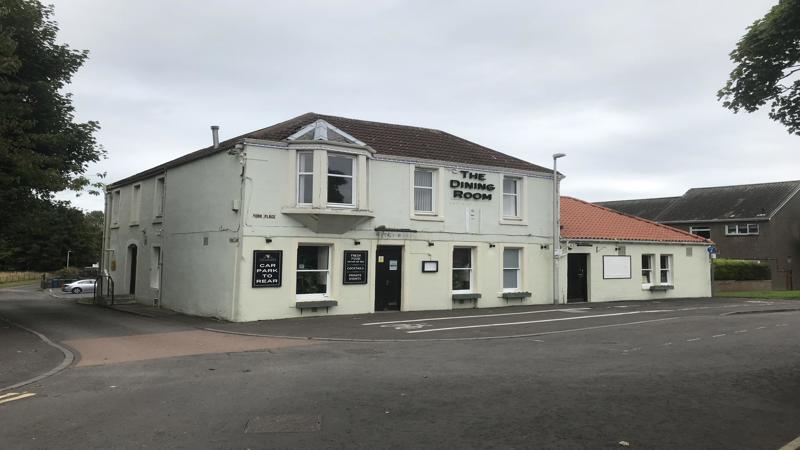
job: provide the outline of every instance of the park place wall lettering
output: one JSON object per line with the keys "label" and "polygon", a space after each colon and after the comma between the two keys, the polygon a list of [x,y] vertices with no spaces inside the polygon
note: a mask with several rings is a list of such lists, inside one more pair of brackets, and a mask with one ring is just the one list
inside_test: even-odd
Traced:
{"label": "park place wall lettering", "polygon": [[453,199],[460,199],[485,200],[492,200],[492,194],[485,192],[478,192],[464,191],[464,189],[469,189],[477,191],[485,191],[492,192],[495,188],[494,184],[487,184],[485,178],[486,174],[467,171],[460,171],[461,179],[455,179],[450,181],[450,186],[453,190]]}

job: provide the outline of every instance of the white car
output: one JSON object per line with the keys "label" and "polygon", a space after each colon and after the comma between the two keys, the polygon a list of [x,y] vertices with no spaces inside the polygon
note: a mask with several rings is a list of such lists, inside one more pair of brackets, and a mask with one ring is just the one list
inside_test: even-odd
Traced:
{"label": "white car", "polygon": [[62,287],[62,291],[66,292],[70,292],[74,294],[87,293],[91,293],[95,291],[96,283],[96,279],[83,279],[67,284]]}

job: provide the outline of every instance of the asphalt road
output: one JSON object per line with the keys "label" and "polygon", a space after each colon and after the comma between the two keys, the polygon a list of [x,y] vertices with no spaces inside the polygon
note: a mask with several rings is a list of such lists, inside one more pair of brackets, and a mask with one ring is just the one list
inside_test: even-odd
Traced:
{"label": "asphalt road", "polygon": [[[0,441],[5,448],[623,448],[621,440],[632,448],[731,449],[776,449],[800,436],[800,311],[768,312],[800,307],[800,303],[748,303],[744,300],[594,305],[590,310],[533,312],[552,308],[513,308],[462,312],[363,316],[294,323],[218,324],[144,317],[21,293],[0,293],[0,315],[39,331],[77,351],[75,366],[26,388],[33,396],[0,404]],[[334,341],[229,335],[201,330],[212,325],[236,332],[303,330],[364,339],[359,341]],[[431,320],[438,317],[531,312],[530,314]],[[375,322],[430,325],[423,327],[364,325]],[[479,326],[411,334],[416,330]],[[427,340],[432,334],[465,340]],[[650,311],[669,310],[610,316],[621,311]],[[102,348],[115,350],[104,359]],[[505,333],[526,337],[498,338]],[[570,317],[582,319],[541,321]]]}

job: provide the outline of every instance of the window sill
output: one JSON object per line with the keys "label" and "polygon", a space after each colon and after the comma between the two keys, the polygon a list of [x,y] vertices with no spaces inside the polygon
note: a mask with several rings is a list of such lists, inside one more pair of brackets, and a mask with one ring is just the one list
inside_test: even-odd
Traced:
{"label": "window sill", "polygon": [[411,220],[425,221],[438,222],[443,222],[446,220],[443,216],[431,214],[423,214],[415,213],[410,216]]}
{"label": "window sill", "polygon": [[316,308],[325,307],[323,308],[328,308],[332,306],[337,306],[338,302],[335,300],[299,300],[295,302],[295,307],[299,309]]}
{"label": "window sill", "polygon": [[455,300],[473,300],[477,301],[477,300],[482,297],[480,293],[453,293],[452,295],[452,299]]}
{"label": "window sill", "polygon": [[154,220],[153,218],[152,224],[160,224],[164,221],[163,220],[162,218],[155,218]]}
{"label": "window sill", "polygon": [[110,229],[119,229],[120,225],[117,223],[110,225]]}
{"label": "window sill", "polygon": [[675,289],[673,285],[669,285],[663,284],[665,285],[653,285],[648,288],[648,290],[652,292],[659,291],[666,291],[671,289]]}
{"label": "window sill", "polygon": [[524,299],[532,296],[532,292],[522,291],[507,291],[502,293],[501,293],[500,297],[507,300],[512,299]]}
{"label": "window sill", "polygon": [[526,220],[522,218],[517,218],[503,217],[505,218],[501,218],[500,223],[502,225],[508,225],[527,226],[528,224],[527,220]]}
{"label": "window sill", "polygon": [[139,222],[131,222],[129,225],[129,227],[137,227],[139,226]]}

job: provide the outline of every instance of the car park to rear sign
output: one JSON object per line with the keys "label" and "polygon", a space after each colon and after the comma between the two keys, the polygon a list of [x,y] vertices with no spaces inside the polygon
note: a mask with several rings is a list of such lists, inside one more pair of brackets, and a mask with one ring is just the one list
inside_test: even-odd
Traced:
{"label": "car park to rear sign", "polygon": [[253,267],[252,288],[269,287],[280,287],[282,278],[282,251],[278,250],[265,251],[263,250],[255,250],[253,253]]}

